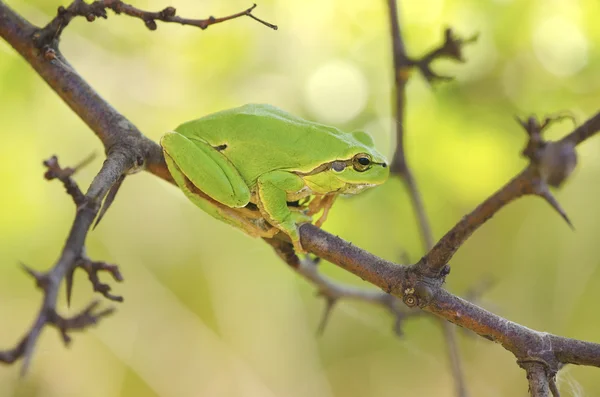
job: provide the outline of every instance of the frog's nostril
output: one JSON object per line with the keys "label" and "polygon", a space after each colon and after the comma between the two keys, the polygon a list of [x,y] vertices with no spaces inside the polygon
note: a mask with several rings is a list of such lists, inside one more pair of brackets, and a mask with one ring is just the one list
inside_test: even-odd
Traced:
{"label": "frog's nostril", "polygon": [[387,167],[387,164],[386,163],[382,163],[382,167],[385,168]]}

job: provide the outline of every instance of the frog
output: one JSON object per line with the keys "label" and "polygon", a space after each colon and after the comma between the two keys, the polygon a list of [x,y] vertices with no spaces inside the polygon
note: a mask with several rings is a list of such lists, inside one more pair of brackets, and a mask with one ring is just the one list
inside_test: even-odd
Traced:
{"label": "frog", "polygon": [[[272,105],[251,103],[238,107],[219,111],[184,123],[163,135],[160,142],[168,169],[175,182],[189,200],[212,217],[227,223],[254,237],[273,238],[281,233],[292,245],[297,253],[306,253],[300,241],[299,225],[312,223],[321,228],[337,196],[344,195],[355,195],[369,188],[383,184],[388,178],[390,170],[386,158],[376,149],[371,135],[363,131],[346,132],[334,127],[301,118]],[[314,217],[320,212],[321,216],[315,222]]]}

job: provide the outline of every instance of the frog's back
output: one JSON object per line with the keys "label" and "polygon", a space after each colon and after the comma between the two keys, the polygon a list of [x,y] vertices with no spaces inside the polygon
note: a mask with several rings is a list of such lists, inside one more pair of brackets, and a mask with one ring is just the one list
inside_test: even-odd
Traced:
{"label": "frog's back", "polygon": [[259,104],[249,104],[237,108],[221,111],[181,125],[175,130],[191,139],[195,138],[205,141],[222,152],[236,167],[246,182],[252,185],[261,174],[278,169],[308,172],[322,163],[350,157],[363,144],[359,142],[349,133],[343,132],[335,128],[312,122],[299,118],[271,105]]}

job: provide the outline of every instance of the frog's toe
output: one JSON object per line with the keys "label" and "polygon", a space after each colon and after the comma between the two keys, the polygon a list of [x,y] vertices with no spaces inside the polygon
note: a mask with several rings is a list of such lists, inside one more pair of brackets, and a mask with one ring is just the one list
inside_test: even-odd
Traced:
{"label": "frog's toe", "polygon": [[312,216],[308,215],[302,211],[291,211],[291,217],[294,223],[298,225],[298,224],[307,223],[311,223],[313,219],[312,220]]}
{"label": "frog's toe", "polygon": [[300,254],[305,254],[307,253],[303,246],[302,245],[299,239],[297,240],[293,240],[292,242],[294,249],[294,250],[297,255]]}

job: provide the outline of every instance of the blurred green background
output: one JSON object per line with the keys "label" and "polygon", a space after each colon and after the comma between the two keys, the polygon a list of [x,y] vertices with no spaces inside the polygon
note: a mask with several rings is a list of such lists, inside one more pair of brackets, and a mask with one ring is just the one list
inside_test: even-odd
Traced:
{"label": "blurred green background", "polygon": [[[19,365],[0,368],[0,396],[162,396],[454,396],[439,325],[427,316],[407,322],[403,339],[393,335],[391,318],[379,308],[342,301],[322,338],[314,335],[324,303],[314,297],[315,289],[290,271],[265,244],[205,215],[172,186],[146,173],[128,179],[101,225],[87,238],[90,256],[120,265],[127,282],[113,285],[125,297],[116,314],[96,328],[75,336],[71,349],[64,349],[55,330],[48,329],[39,341],[29,377],[18,379]],[[377,146],[390,156],[395,142],[390,102],[393,92],[388,16],[384,1],[312,0],[261,0],[254,14],[280,26],[275,32],[247,18],[201,30],[162,23],[150,33],[140,21],[112,15],[91,24],[80,18],[74,21],[62,38],[62,49],[72,64],[112,104],[154,140],[183,121],[249,102],[266,102],[311,119],[347,129],[365,128],[374,136]],[[595,0],[531,1],[413,0],[400,2],[404,35],[410,54],[421,55],[441,42],[443,27],[450,26],[465,37],[479,31],[481,40],[465,50],[466,65],[438,61],[435,70],[457,78],[432,90],[417,73],[408,85],[407,150],[437,237],[522,168],[526,162],[518,156],[526,137],[512,117],[571,111],[580,123],[600,109],[600,97],[600,4]],[[535,329],[600,343],[600,249],[597,238],[600,233],[600,139],[596,138],[579,147],[579,168],[557,196],[577,228],[574,233],[539,198],[526,198],[510,205],[477,232],[454,258],[447,289],[462,295],[488,277],[497,281],[480,302],[500,315]],[[58,182],[44,182],[42,160],[56,153],[64,165],[73,165],[93,152],[102,153],[100,142],[8,45],[0,41],[0,347],[10,348],[29,326],[39,305],[40,294],[18,265],[19,261],[43,270],[55,262],[73,218],[74,206]],[[324,228],[384,258],[399,261],[404,252],[414,261],[423,254],[412,209],[400,181],[392,179],[382,187],[336,203]],[[525,375],[509,352],[479,337],[458,333],[468,384],[473,396],[527,395]],[[248,8],[249,1],[134,0],[133,5],[154,10],[173,5],[183,17],[224,16]],[[600,395],[599,369],[570,367],[560,372],[559,383],[564,396]],[[8,4],[36,24],[46,24],[62,1],[10,0]],[[83,273],[78,275],[71,312],[61,297],[60,309],[67,314],[83,307],[94,297]],[[338,280],[359,285],[361,280],[327,263],[321,269]],[[87,187],[102,162],[100,157],[76,176],[82,187]],[[568,120],[550,130],[549,137],[559,137],[573,128]]]}

